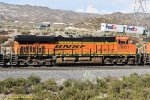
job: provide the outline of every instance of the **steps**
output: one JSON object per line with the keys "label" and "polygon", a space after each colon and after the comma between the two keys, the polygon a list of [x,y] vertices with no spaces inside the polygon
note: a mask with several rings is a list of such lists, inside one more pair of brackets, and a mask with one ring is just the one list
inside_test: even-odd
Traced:
{"label": "steps", "polygon": [[0,66],[3,66],[4,64],[4,55],[0,54]]}
{"label": "steps", "polygon": [[15,55],[11,55],[11,65],[14,65],[12,66],[17,65],[17,56]]}

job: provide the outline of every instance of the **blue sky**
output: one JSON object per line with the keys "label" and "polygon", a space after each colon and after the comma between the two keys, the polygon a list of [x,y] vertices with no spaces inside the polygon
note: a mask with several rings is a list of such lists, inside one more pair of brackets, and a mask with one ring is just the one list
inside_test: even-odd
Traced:
{"label": "blue sky", "polygon": [[97,13],[102,14],[106,13],[119,12],[126,12],[124,13],[133,12],[134,10],[133,6],[134,4],[134,0],[0,0],[0,2],[15,4],[19,4],[23,5],[26,4],[39,6],[50,7],[48,8],[58,9],[71,10],[79,12]]}

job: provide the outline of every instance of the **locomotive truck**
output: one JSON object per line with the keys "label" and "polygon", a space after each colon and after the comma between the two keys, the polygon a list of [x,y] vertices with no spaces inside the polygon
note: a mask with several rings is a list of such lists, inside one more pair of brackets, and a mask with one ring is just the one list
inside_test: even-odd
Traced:
{"label": "locomotive truck", "polygon": [[14,66],[18,67],[25,66],[48,66],[71,65],[141,65],[150,64],[150,44],[148,39],[145,39],[145,43],[143,47],[143,52],[139,52],[139,50],[135,44],[131,43],[128,37],[121,36],[103,37],[77,37],[79,38],[71,37],[73,38],[67,37],[43,36],[29,35],[28,35],[16,35],[14,39],[14,47],[9,49],[3,48],[1,48],[0,61],[1,68],[2,67],[9,67]]}

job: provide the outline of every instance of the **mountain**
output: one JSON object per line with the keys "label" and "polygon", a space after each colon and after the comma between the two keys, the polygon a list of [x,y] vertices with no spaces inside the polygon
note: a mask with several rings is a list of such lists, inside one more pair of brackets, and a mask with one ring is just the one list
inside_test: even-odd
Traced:
{"label": "mountain", "polygon": [[[76,24],[74,25],[77,27],[79,27],[91,29],[96,29],[96,30],[100,29],[101,22],[102,23],[109,23],[114,24],[129,25],[137,26],[146,27],[149,31],[150,27],[150,14],[147,14],[147,15],[144,19],[140,18],[144,15],[141,13],[137,13],[136,15],[138,16],[142,16],[138,18],[140,19],[136,19],[139,21],[136,21],[134,15],[135,17],[135,14],[131,13],[126,13],[114,12],[116,13],[109,14],[105,14],[98,17],[92,18],[90,18]],[[139,24],[136,23],[139,22]]]}
{"label": "mountain", "polygon": [[[37,6],[25,5],[21,5],[9,4],[0,2],[0,22],[3,21],[8,21],[12,22],[16,21],[23,22],[36,22],[34,23],[48,22],[55,23],[53,22],[62,23],[74,23],[74,25],[75,27],[93,29],[100,29],[100,24],[103,23],[122,24],[133,25],[137,25],[133,13],[123,13],[117,12],[110,14],[103,14],[105,15],[86,13],[80,13],[72,11],[63,10],[57,9],[53,9],[46,7]],[[147,18],[143,19],[142,20],[141,24],[137,26],[146,26],[149,30],[150,28],[150,14],[147,14]],[[141,19],[142,18],[142,14],[140,13],[138,13],[135,15],[140,16],[139,19]]]}
{"label": "mountain", "polygon": [[52,22],[67,23],[75,23],[85,20],[83,19],[93,18],[101,15],[95,14],[79,13],[73,11],[69,11],[56,9],[51,9],[47,7],[35,6],[25,5],[21,5],[9,4],[0,2],[0,21],[13,21],[30,22],[36,22],[34,23],[42,22],[46,22],[46,21],[50,22],[54,23]]}

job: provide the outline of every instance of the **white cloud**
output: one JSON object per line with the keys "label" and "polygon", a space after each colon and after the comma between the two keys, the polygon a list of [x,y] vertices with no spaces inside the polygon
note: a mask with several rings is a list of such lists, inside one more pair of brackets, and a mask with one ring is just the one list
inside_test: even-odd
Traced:
{"label": "white cloud", "polygon": [[79,8],[75,11],[79,12],[90,13],[98,13],[99,12],[97,8],[96,8],[92,5],[88,5],[86,9],[80,8]]}
{"label": "white cloud", "polygon": [[[92,13],[105,14],[109,14],[115,12],[129,13],[133,13],[134,11],[134,0],[115,0],[115,2],[112,0],[106,0],[102,2],[99,4],[100,5],[96,7],[91,4],[89,5],[85,8],[80,8],[76,10],[77,12]],[[150,5],[149,7],[150,3],[150,0],[148,1],[147,2],[147,12],[150,13]],[[96,5],[95,3],[94,5]],[[145,9],[145,6],[144,7]]]}
{"label": "white cloud", "polygon": [[[76,11],[76,12],[89,13],[104,14],[110,14],[114,12],[118,12],[119,11],[107,10],[103,10],[105,9],[99,10],[95,7],[92,5],[88,5],[85,9],[83,8],[78,8]],[[128,12],[130,10],[126,9],[128,10],[124,10],[121,12]]]}
{"label": "white cloud", "polygon": [[88,5],[87,9],[86,7],[86,12],[89,13],[98,13],[97,7],[96,9],[93,5]]}
{"label": "white cloud", "polygon": [[84,9],[80,8],[79,8],[75,11],[78,12],[84,12]]}

